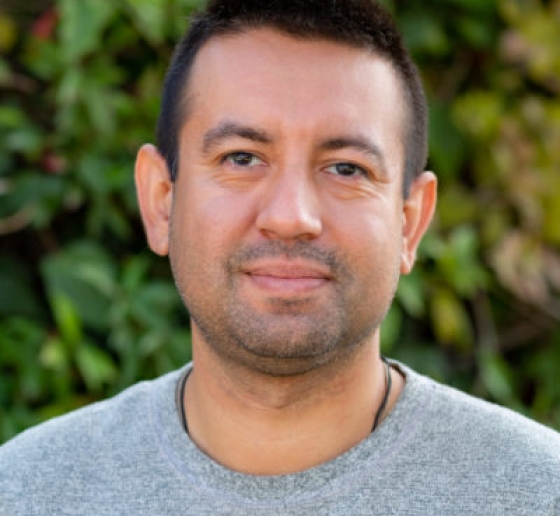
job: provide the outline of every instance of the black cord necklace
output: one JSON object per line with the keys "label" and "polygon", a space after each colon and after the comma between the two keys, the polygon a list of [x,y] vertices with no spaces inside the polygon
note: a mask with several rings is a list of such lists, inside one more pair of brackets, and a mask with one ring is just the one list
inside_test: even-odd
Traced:
{"label": "black cord necklace", "polygon": [[188,377],[193,369],[189,367],[182,376],[178,385],[176,392],[176,401],[180,416],[181,423],[185,433],[189,434],[184,403],[184,399],[185,389]]}
{"label": "black cord necklace", "polygon": [[384,411],[387,405],[389,398],[392,386],[391,367],[387,359],[383,356],[380,357],[383,362],[385,367],[385,391],[384,396],[380,405],[375,415],[374,421],[371,432],[373,433],[377,427],[379,423],[380,418]]}
{"label": "black cord necklace", "polygon": [[[373,433],[377,427],[380,419],[387,405],[392,387],[391,366],[386,358],[382,356],[381,359],[385,367],[385,392],[381,403],[375,415],[373,425],[371,431]],[[176,392],[176,401],[182,426],[187,435],[189,433],[185,410],[184,403],[184,397],[187,380],[192,368],[185,371],[180,380]]]}

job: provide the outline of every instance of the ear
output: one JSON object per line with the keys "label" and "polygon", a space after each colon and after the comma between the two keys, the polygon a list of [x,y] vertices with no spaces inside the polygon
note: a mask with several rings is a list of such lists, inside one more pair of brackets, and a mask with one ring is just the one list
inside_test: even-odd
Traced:
{"label": "ear", "polygon": [[435,208],[437,195],[437,180],[435,176],[432,172],[424,172],[413,181],[408,198],[404,201],[403,210],[403,241],[401,261],[401,274],[408,274],[412,270],[416,257],[416,253],[421,240],[429,226],[433,216]]}
{"label": "ear", "polygon": [[146,144],[141,147],[137,154],[135,168],[135,180],[138,200],[142,219],[150,248],[157,254],[162,256],[167,255],[169,244],[169,225],[172,201],[172,184],[166,162],[153,145]]}

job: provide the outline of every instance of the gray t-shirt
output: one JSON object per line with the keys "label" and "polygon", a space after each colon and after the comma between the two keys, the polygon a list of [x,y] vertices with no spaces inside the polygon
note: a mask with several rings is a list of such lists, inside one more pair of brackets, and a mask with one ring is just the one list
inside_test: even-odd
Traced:
{"label": "gray t-shirt", "polygon": [[175,391],[180,371],[134,386],[118,396],[54,420],[25,432],[0,448],[0,512],[1,516],[32,515],[262,515],[499,515],[560,515],[560,434],[516,414],[441,385],[401,366],[408,381],[393,411],[371,436],[340,457],[304,472],[281,476],[252,476],[233,472],[212,461],[192,443],[180,424],[175,402]]}

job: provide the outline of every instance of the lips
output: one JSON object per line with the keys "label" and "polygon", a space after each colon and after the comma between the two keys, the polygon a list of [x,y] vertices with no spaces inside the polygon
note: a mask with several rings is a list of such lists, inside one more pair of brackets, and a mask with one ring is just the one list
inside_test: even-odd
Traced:
{"label": "lips", "polygon": [[244,274],[259,288],[281,294],[298,294],[310,292],[323,286],[333,279],[329,270],[321,265],[298,261],[283,261],[269,261],[253,264],[243,269]]}
{"label": "lips", "polygon": [[294,261],[278,261],[274,262],[266,261],[268,262],[258,263],[245,268],[244,272],[251,275],[262,276],[270,276],[287,279],[310,278],[315,278],[330,279],[330,272],[325,268],[318,265],[308,264],[304,262]]}

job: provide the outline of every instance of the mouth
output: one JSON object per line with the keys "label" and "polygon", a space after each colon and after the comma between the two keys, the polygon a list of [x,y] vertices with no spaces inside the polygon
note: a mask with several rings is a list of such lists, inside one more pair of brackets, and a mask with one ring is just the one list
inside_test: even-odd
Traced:
{"label": "mouth", "polygon": [[241,270],[253,284],[260,289],[280,295],[306,294],[325,286],[333,280],[332,275],[326,267],[317,264],[301,261],[278,260],[255,263]]}

